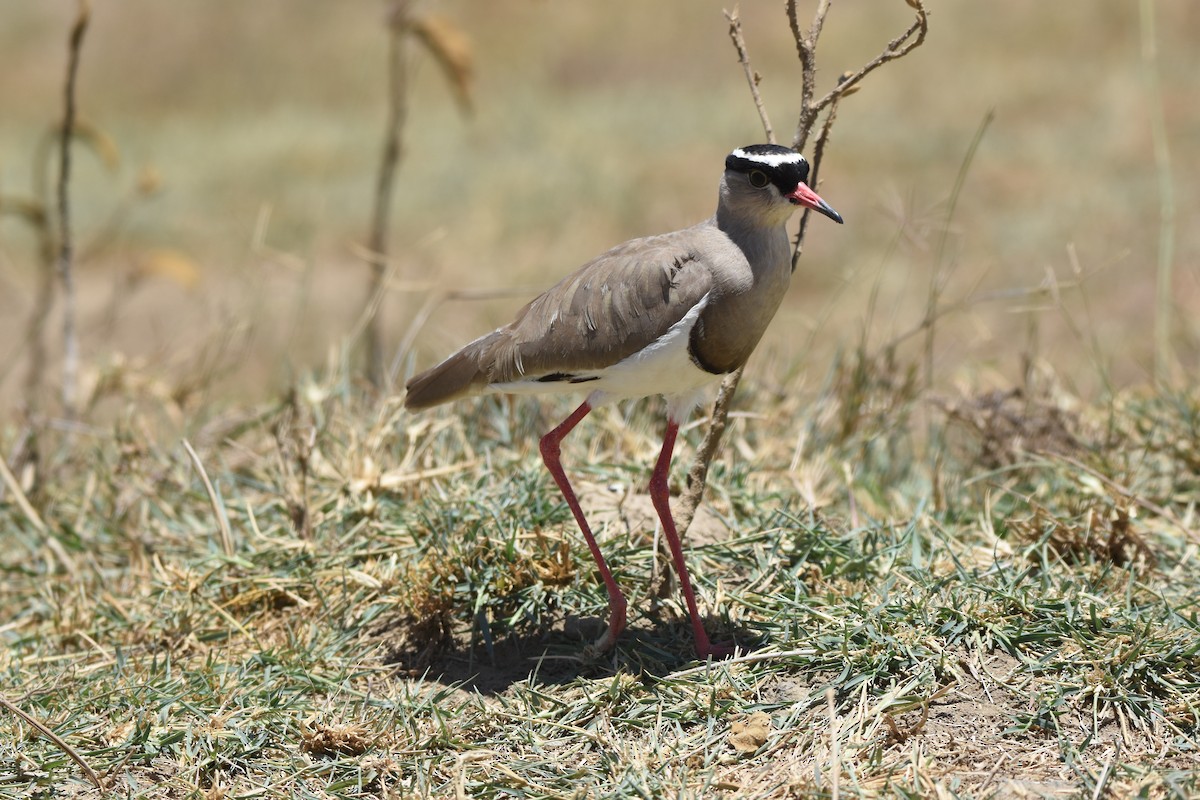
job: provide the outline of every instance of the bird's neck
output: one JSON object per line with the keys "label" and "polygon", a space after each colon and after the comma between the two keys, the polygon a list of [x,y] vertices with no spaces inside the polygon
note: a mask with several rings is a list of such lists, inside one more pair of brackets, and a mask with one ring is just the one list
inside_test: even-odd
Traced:
{"label": "bird's neck", "polygon": [[714,219],[716,225],[744,250],[759,250],[782,237],[786,243],[786,224],[795,209],[790,204],[770,201],[764,198],[761,202],[748,201],[744,198],[735,198],[729,186],[723,181],[720,187],[716,212]]}
{"label": "bird's neck", "polygon": [[716,226],[728,236],[730,240],[742,250],[755,273],[775,272],[785,267],[790,274],[790,247],[785,225],[791,213],[791,208],[784,208],[781,213],[769,214],[758,213],[754,214],[740,213],[721,203],[713,220]]}

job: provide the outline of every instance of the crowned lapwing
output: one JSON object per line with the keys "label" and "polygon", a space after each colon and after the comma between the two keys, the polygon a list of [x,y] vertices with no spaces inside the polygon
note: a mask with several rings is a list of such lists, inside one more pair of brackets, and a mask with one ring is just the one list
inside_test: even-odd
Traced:
{"label": "crowned lapwing", "polygon": [[541,454],[584,536],[609,594],[610,621],[595,647],[608,650],[626,625],[627,603],[609,569],[560,462],[560,441],[595,407],[612,401],[661,394],[667,400],[667,424],[662,446],[648,488],[671,551],[701,658],[727,655],[731,648],[710,643],[698,610],[669,503],[668,474],[678,429],[714,384],[746,362],[778,308],[791,279],[792,263],[786,223],[797,206],[812,209],[841,224],[842,218],[806,184],[810,166],[802,155],[779,145],[761,144],[738,148],[727,156],[714,216],[681,231],[631,240],[593,259],[523,307],[513,322],[473,341],[435,367],[412,378],[407,385],[406,408],[422,409],[481,392],[525,393],[584,392],[587,399],[539,442]]}

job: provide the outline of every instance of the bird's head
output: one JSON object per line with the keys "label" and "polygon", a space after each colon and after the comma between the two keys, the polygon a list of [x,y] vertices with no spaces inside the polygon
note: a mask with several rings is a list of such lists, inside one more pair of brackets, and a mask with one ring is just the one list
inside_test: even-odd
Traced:
{"label": "bird's head", "polygon": [[804,156],[786,147],[770,144],[757,144],[739,148],[730,153],[725,162],[724,188],[727,202],[750,206],[772,222],[781,217],[785,221],[795,206],[810,208],[842,224],[843,218],[807,185],[809,165]]}

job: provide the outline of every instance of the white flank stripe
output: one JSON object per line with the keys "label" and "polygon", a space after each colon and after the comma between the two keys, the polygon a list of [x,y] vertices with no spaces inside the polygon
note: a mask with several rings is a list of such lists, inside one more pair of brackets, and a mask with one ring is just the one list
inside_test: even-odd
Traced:
{"label": "white flank stripe", "polygon": [[707,294],[662,336],[641,350],[610,366],[597,370],[578,370],[577,375],[595,379],[577,383],[563,381],[541,382],[534,377],[489,385],[488,390],[518,394],[588,392],[588,402],[594,407],[616,400],[662,394],[668,398],[670,411],[679,422],[704,395],[703,390],[724,377],[701,370],[692,362],[688,350],[691,331],[710,298]]}
{"label": "white flank stripe", "polygon": [[693,363],[688,351],[691,331],[710,298],[707,294],[661,337],[646,347],[603,371],[602,377],[595,388],[616,398],[646,396],[656,394],[671,395],[690,392],[724,377],[706,372]]}

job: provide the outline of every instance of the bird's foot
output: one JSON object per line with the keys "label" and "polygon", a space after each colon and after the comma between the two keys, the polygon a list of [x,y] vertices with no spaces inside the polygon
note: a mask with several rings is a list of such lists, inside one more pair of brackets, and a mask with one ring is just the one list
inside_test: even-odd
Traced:
{"label": "bird's foot", "polygon": [[695,649],[699,660],[706,660],[710,658],[714,660],[722,660],[746,651],[744,648],[738,648],[734,642],[711,643],[705,635],[703,638],[697,637]]}
{"label": "bird's foot", "polygon": [[585,648],[585,658],[593,658],[612,649],[615,645],[618,638],[626,626],[626,603],[623,597],[619,596],[610,601],[610,617],[608,626],[602,635],[596,640]]}
{"label": "bird's foot", "polygon": [[610,627],[597,639],[592,643],[585,647],[586,654],[589,655],[593,653],[597,655],[604,653],[612,649],[615,645],[617,639],[617,635],[613,633],[613,629]]}

